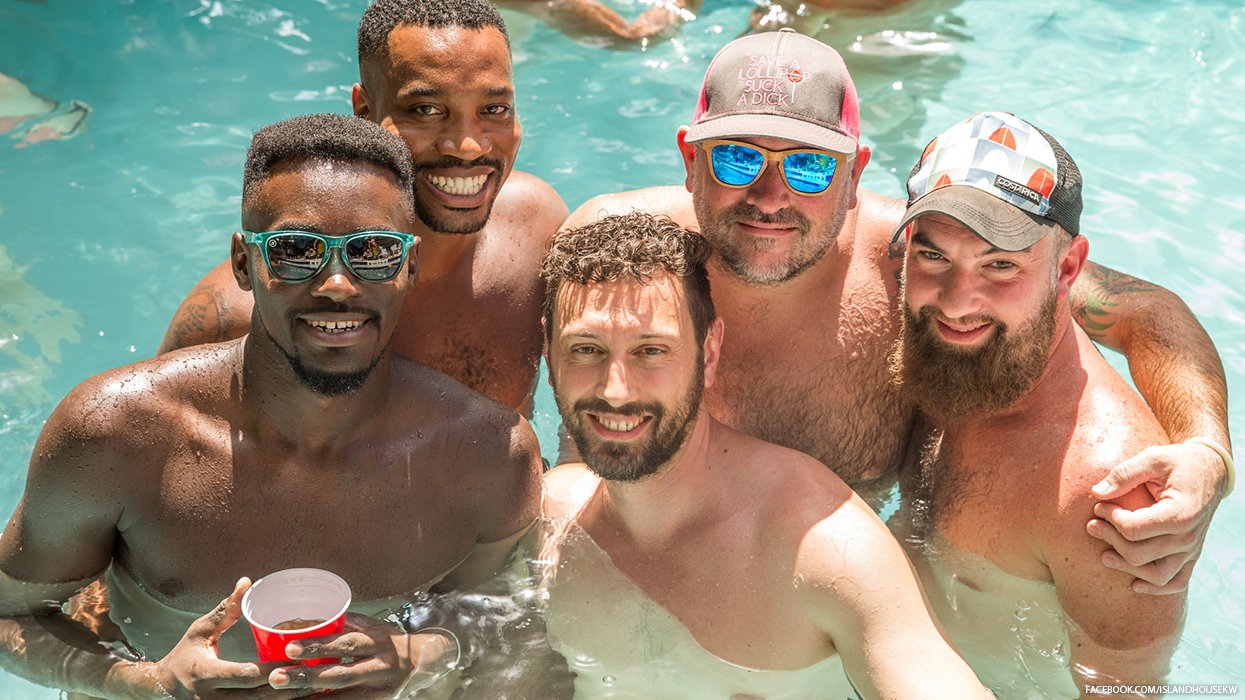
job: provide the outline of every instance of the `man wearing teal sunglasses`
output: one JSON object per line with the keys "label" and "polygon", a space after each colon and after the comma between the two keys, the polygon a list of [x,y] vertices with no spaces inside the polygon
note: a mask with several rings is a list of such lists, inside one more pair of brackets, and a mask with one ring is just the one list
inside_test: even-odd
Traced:
{"label": "man wearing teal sunglasses", "polygon": [[[238,286],[255,299],[248,336],[217,345],[193,347],[102,374],[77,387],[54,411],[36,445],[22,499],[0,539],[0,646],[0,665],[35,682],[96,696],[294,698],[331,688],[347,688],[353,697],[391,697],[406,684],[443,670],[457,640],[443,630],[409,633],[382,620],[436,586],[449,587],[491,579],[538,514],[541,466],[534,435],[524,419],[438,372],[394,354],[391,341],[417,272],[411,156],[402,140],[366,119],[313,114],[272,125],[255,134],[244,173],[241,232],[232,235],[231,270]],[[240,602],[252,579],[295,566],[324,568],[345,577],[354,594],[344,633],[301,641],[286,650],[294,660],[350,657],[353,662],[305,667],[288,661],[258,663],[246,623],[239,624]],[[141,660],[110,654],[98,635],[62,613],[61,603],[98,578],[106,581],[112,619]]]}
{"label": "man wearing teal sunglasses", "polygon": [[[706,391],[706,404],[717,419],[761,439],[803,451],[823,462],[858,490],[886,492],[908,447],[914,411],[889,378],[886,355],[897,339],[898,277],[903,250],[889,245],[904,203],[857,188],[871,150],[859,141],[859,107],[853,83],[839,54],[821,42],[787,30],[748,36],[728,44],[710,63],[690,127],[681,127],[676,138],[687,169],[685,187],[659,187],[592,198],[569,217],[563,228],[577,228],[606,215],[638,210],[664,214],[684,226],[700,228],[715,249],[710,264],[714,301],[727,327],[716,384]],[[1180,300],[1165,290],[1089,262],[1071,292],[1074,315],[1094,340],[1127,353],[1135,382],[1175,444],[1195,437],[1227,446],[1226,391],[1220,360],[1207,334]],[[1160,496],[1156,505],[1133,511],[1100,504],[1089,531],[1105,540],[1103,564],[1133,574],[1138,593],[1170,593],[1184,590],[1227,479],[1226,461],[1215,451],[1198,441],[1150,448],[1118,466],[1094,488],[1094,497],[1106,501],[1146,481]]]}

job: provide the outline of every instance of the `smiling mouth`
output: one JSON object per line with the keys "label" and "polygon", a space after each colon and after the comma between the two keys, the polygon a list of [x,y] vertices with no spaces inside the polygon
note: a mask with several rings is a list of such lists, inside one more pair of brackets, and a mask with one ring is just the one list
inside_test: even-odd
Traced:
{"label": "smiling mouth", "polygon": [[343,321],[305,320],[308,325],[323,332],[331,334],[345,333],[356,329],[363,325],[366,321],[355,320]]}
{"label": "smiling mouth", "polygon": [[632,433],[651,420],[651,416],[628,416],[611,418],[589,413],[589,417],[600,426],[613,433]]}
{"label": "smiling mouth", "polygon": [[481,192],[490,175],[481,175],[469,177],[452,177],[427,174],[426,179],[436,189],[446,194],[457,196],[471,196]]}
{"label": "smiling mouth", "polygon": [[937,323],[941,330],[943,337],[952,341],[960,340],[964,341],[973,340],[983,335],[993,324],[989,321],[982,321],[966,324],[953,324],[938,318]]}

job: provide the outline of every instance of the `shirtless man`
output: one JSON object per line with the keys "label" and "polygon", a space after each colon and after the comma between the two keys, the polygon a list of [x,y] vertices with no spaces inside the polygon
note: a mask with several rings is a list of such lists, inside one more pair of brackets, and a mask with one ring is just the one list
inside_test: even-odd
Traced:
{"label": "shirtless man", "polygon": [[[732,332],[725,342],[715,384],[706,391],[706,405],[716,418],[755,437],[808,453],[866,495],[872,481],[887,488],[904,455],[914,413],[890,380],[885,356],[897,337],[898,279],[903,249],[889,245],[904,204],[857,188],[871,151],[858,141],[858,108],[852,83],[837,52],[817,41],[787,30],[743,37],[719,51],[708,70],[692,126],[679,128],[677,139],[686,167],[686,187],[658,187],[592,198],[573,213],[564,226],[577,227],[607,214],[640,210],[667,215],[682,226],[699,226],[715,249],[709,265],[715,305]],[[1163,290],[1090,263],[1071,294],[1074,317],[1096,329],[1093,338],[1130,354],[1135,382],[1174,441],[1201,436],[1227,445],[1226,396],[1222,368],[1209,338],[1178,298]],[[1104,563],[1138,576],[1138,592],[1183,591],[1226,480],[1225,464],[1217,453],[1197,443],[1150,448],[1112,470],[1093,493],[1105,501],[1146,482],[1159,493],[1159,505],[1136,511],[1100,504],[1091,528],[1122,554],[1104,552]],[[793,155],[781,166],[778,153],[794,149],[815,152]],[[1144,319],[1126,313],[1132,307],[1148,310]]]}
{"label": "shirtless man", "polygon": [[702,407],[702,390],[714,384],[724,330],[710,297],[704,238],[667,220],[636,212],[558,233],[542,271],[549,285],[545,314],[550,380],[562,417],[586,464],[563,465],[547,474],[545,512],[557,529],[545,559],[556,560],[546,616],[551,640],[577,672],[576,697],[641,697],[658,700],[694,697],[855,698],[843,669],[865,698],[974,698],[988,695],[940,634],[899,545],[869,507],[839,478],[807,455],[752,438],[713,419]]}
{"label": "shirtless man", "polygon": [[[0,665],[38,683],[103,697],[189,697],[230,688],[236,698],[301,697],[318,688],[351,687],[364,696],[391,697],[421,657],[442,650],[449,640],[438,633],[411,634],[365,616],[351,616],[344,635],[306,643],[293,658],[354,657],[355,664],[288,668],[280,663],[257,664],[246,624],[234,626],[249,578],[300,565],[328,569],[345,577],[353,589],[356,613],[378,614],[395,609],[431,586],[475,583],[491,576],[538,514],[541,468],[533,432],[519,416],[437,372],[394,355],[390,342],[417,269],[411,157],[402,140],[368,121],[336,115],[313,115],[275,124],[255,134],[243,182],[242,232],[232,235],[231,266],[237,284],[256,299],[251,333],[239,340],[188,349],[98,375],[73,390],[49,418],[33,453],[24,493],[0,540],[0,621]],[[113,620],[148,660],[132,662],[105,653],[98,638],[63,615],[58,604],[101,575],[107,579]]]}
{"label": "shirtless man", "polygon": [[[511,171],[520,141],[508,40],[502,17],[486,0],[380,0],[366,10],[359,26],[360,83],[353,87],[354,114],[380,124],[404,139],[410,149],[416,173],[417,234],[421,236],[419,277],[403,308],[393,340],[394,352],[443,372],[512,409],[527,406],[533,389],[542,346],[539,322],[544,287],[537,272],[551,235],[566,216],[566,207],[550,186],[529,174]],[[250,328],[251,297],[236,289],[228,263],[221,263],[192,290],[175,315],[159,352],[238,337]]]}
{"label": "shirtless man", "polygon": [[[931,425],[921,449],[904,468],[902,522],[924,583],[955,643],[980,677],[1002,697],[1099,697],[1093,686],[1161,684],[1183,622],[1185,595],[1146,596],[1130,590],[1131,576],[1097,565],[1102,545],[1084,529],[1096,506],[1089,490],[1121,459],[1168,439],[1144,402],[1105,361],[1091,340],[1073,319],[1068,296],[1086,261],[1088,245],[1080,233],[1081,177],[1075,163],[1051,136],[1013,115],[991,111],[957,124],[930,143],[908,183],[909,204],[901,224],[907,240],[903,289],[903,317],[893,370]],[[1155,503],[1150,491],[1138,487],[1111,501],[1131,509]]]}

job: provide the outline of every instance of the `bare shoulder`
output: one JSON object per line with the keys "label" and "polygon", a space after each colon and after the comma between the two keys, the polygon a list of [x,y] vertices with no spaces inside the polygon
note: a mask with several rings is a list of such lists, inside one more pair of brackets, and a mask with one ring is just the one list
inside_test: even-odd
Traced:
{"label": "bare shoulder", "polygon": [[576,209],[566,221],[563,228],[570,228],[587,224],[609,215],[625,214],[634,211],[640,211],[667,216],[684,227],[697,227],[696,221],[690,193],[682,186],[660,186],[595,196]]}
{"label": "bare shoulder", "polygon": [[490,216],[488,229],[510,240],[517,239],[522,242],[536,242],[542,246],[567,217],[568,209],[564,201],[552,186],[543,180],[526,172],[511,171],[497,198]]}
{"label": "bare shoulder", "polygon": [[251,294],[239,288],[227,261],[223,261],[203,277],[187,295],[175,312],[159,348],[157,354],[204,343],[213,343],[240,337],[249,331],[253,301]]}
{"label": "bare shoulder", "polygon": [[544,493],[542,513],[546,518],[559,519],[570,517],[578,512],[599,486],[601,479],[583,464],[570,463],[559,465],[545,474],[543,481]]}

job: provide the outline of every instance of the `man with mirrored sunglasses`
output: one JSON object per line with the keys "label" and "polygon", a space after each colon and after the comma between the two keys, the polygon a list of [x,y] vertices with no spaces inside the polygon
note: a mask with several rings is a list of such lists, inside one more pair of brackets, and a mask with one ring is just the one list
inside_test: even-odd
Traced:
{"label": "man with mirrored sunglasses", "polygon": [[[657,187],[596,197],[581,205],[563,225],[575,229],[603,216],[638,210],[667,215],[683,226],[699,227],[714,248],[710,264],[714,302],[731,331],[724,341],[717,382],[706,393],[706,405],[716,418],[755,437],[804,452],[820,460],[869,499],[887,493],[908,446],[915,411],[890,380],[886,357],[897,336],[898,276],[904,250],[889,243],[904,202],[858,188],[871,149],[860,142],[860,111],[854,85],[838,52],[816,40],[786,29],[733,40],[714,57],[707,71],[691,123],[676,133],[686,172],[685,187]],[[1093,491],[1100,503],[1089,530],[1105,540],[1103,564],[1133,574],[1137,592],[1170,593],[1184,590],[1227,479],[1226,463],[1217,452],[1190,437],[1227,445],[1226,388],[1218,355],[1202,327],[1178,298],[1164,289],[1088,262],[1071,293],[1074,315],[1095,341],[1124,352],[1130,358],[1134,381],[1175,444],[1148,448],[1111,471]],[[1161,495],[1156,505],[1133,511],[1104,503],[1144,482]]]}
{"label": "man with mirrored sunglasses", "polygon": [[[225,343],[188,348],[99,375],[78,386],[52,413],[35,447],[22,499],[0,539],[0,646],[0,665],[35,682],[101,697],[208,697],[295,698],[328,689],[347,689],[350,697],[387,698],[446,669],[457,641],[443,630],[411,633],[382,620],[437,587],[471,585],[491,578],[538,515],[541,467],[534,434],[523,418],[436,371],[394,354],[391,341],[418,269],[410,153],[401,139],[365,119],[312,114],[265,127],[254,136],[244,172],[241,232],[233,234],[230,265],[236,284],[255,299],[249,335]],[[306,667],[288,661],[258,663],[247,623],[239,623],[241,599],[253,578],[296,566],[335,571],[350,583],[354,599],[344,633],[300,641],[286,649],[292,659],[347,658],[348,662]],[[113,655],[98,634],[62,612],[61,603],[96,579],[105,581],[115,629],[141,657]]]}
{"label": "man with mirrored sunglasses", "polygon": [[[487,0],[380,0],[366,9],[358,29],[360,79],[351,96],[355,114],[385,127],[406,141],[416,173],[414,189],[421,246],[421,274],[407,300],[393,339],[395,352],[443,372],[508,407],[529,410],[542,344],[539,322],[543,284],[537,272],[548,240],[568,214],[565,204],[548,184],[529,174],[512,170],[521,139],[508,38],[503,18]],[[237,337],[247,332],[252,300],[237,290],[227,263],[220,264],[198,283],[176,311],[159,352]]]}

